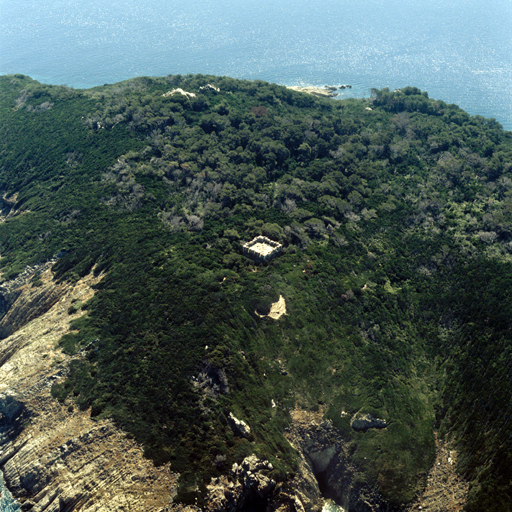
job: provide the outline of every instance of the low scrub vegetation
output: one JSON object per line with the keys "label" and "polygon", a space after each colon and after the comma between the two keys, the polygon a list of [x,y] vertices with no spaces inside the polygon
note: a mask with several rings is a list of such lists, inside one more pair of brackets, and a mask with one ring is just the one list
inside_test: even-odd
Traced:
{"label": "low scrub vegetation", "polygon": [[[60,255],[54,269],[59,280],[75,281],[91,272],[105,273],[91,302],[73,304],[68,312],[87,311],[60,342],[64,352],[84,354],[73,362],[68,380],[52,388],[56,399],[71,398],[94,417],[110,417],[145,446],[146,455],[158,463],[170,462],[181,475],[180,500],[200,500],[204,485],[252,452],[273,462],[277,480],[286,480],[295,470],[295,454],[283,435],[293,406],[315,410],[325,405],[327,417],[346,438],[364,481],[378,486],[390,503],[409,502],[421,487],[435,454],[434,431],[459,443],[459,469],[471,483],[468,510],[505,510],[509,503],[512,460],[511,426],[512,202],[512,136],[495,121],[470,115],[411,86],[395,92],[374,90],[369,100],[331,100],[316,98],[272,84],[198,75],[141,78],[85,91],[42,85],[22,75],[0,77],[0,188],[6,220],[0,223],[0,265],[4,281],[13,278],[27,266]],[[261,234],[283,244],[282,255],[260,265],[243,255],[242,244]],[[359,411],[386,420],[387,428],[359,433],[350,427],[350,418]],[[230,412],[251,426],[251,439],[236,437],[227,423]],[[258,316],[283,295],[288,313],[276,321]],[[164,94],[178,87],[196,95]]]}

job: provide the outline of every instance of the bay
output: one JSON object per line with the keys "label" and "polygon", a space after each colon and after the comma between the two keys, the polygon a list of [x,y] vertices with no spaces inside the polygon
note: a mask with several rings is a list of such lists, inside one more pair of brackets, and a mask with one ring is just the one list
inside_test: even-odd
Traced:
{"label": "bay", "polygon": [[512,0],[496,0],[489,4],[473,0],[259,0],[198,0],[192,3],[181,0],[113,0],[108,3],[97,0],[0,0],[0,74],[23,73],[43,82],[82,88],[111,83],[141,75],[159,76],[171,74],[203,73],[269,81],[285,85],[351,84],[353,88],[341,92],[340,97],[367,97],[371,88],[415,86],[427,91],[431,97],[457,104],[470,113],[496,118],[507,130],[512,128]]}

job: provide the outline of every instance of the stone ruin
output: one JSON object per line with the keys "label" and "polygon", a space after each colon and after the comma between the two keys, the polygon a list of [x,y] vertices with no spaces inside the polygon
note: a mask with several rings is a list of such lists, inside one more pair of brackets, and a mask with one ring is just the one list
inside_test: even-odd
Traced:
{"label": "stone ruin", "polygon": [[243,253],[254,259],[259,260],[268,261],[278,255],[282,252],[283,245],[264,236],[256,236],[253,240],[242,245]]}

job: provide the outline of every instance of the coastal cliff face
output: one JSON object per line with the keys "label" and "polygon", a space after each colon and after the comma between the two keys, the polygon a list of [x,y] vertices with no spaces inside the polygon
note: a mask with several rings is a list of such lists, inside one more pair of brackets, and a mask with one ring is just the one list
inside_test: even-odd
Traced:
{"label": "coastal cliff face", "polygon": [[317,502],[328,498],[346,511],[363,512],[370,512],[380,510],[394,510],[387,506],[381,495],[373,488],[358,481],[358,469],[356,464],[351,460],[349,443],[336,431],[331,422],[323,420],[323,412],[322,408],[317,413],[296,409],[291,413],[292,423],[287,433],[287,437],[290,442],[299,452],[304,462],[317,484],[318,492],[315,497]]}
{"label": "coastal cliff face", "polygon": [[[200,510],[193,506],[182,506],[171,503],[177,491],[178,474],[172,472],[168,464],[157,468],[143,456],[143,449],[108,420],[95,421],[90,418],[90,411],[80,411],[69,402],[61,403],[51,396],[51,385],[66,378],[71,357],[64,354],[58,346],[58,340],[70,330],[70,323],[84,312],[72,309],[73,304],[86,301],[94,295],[92,286],[102,278],[90,275],[73,285],[55,282],[52,273],[53,262],[28,269],[14,280],[5,283],[0,290],[2,298],[0,356],[0,464],[7,486],[27,511],[85,511],[143,510],[152,511],[175,510]],[[208,487],[204,508],[212,512],[239,510],[257,504],[269,510],[314,512],[321,509],[323,500],[310,464],[301,453],[298,470],[288,493],[279,492],[271,499],[277,483],[267,476],[272,467],[269,463],[254,456],[248,457],[226,476],[212,481]]]}
{"label": "coastal cliff face", "polygon": [[[68,403],[61,404],[50,395],[52,384],[64,378],[71,358],[63,354],[58,347],[59,338],[68,332],[70,322],[84,312],[69,313],[70,306],[78,301],[87,301],[93,294],[92,285],[100,279],[91,275],[73,285],[54,283],[50,264],[28,270],[16,280],[2,287],[4,310],[0,325],[4,338],[0,342],[0,464],[8,487],[22,504],[22,510],[43,511],[65,510],[96,511],[131,510],[163,510],[171,501],[176,491],[177,476],[171,472],[168,465],[157,468],[148,460],[144,458],[142,449],[109,421],[93,421],[88,411],[80,411]],[[31,285],[31,280],[38,271],[40,279],[37,286]]]}

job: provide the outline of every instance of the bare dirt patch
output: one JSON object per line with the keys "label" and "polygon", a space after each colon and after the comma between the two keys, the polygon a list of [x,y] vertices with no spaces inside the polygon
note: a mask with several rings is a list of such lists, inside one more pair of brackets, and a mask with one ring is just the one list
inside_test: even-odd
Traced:
{"label": "bare dirt patch", "polygon": [[255,314],[261,318],[270,318],[274,320],[278,320],[281,316],[286,315],[286,303],[284,297],[280,294],[279,300],[272,304],[270,311],[267,315],[260,315],[255,310]]}

